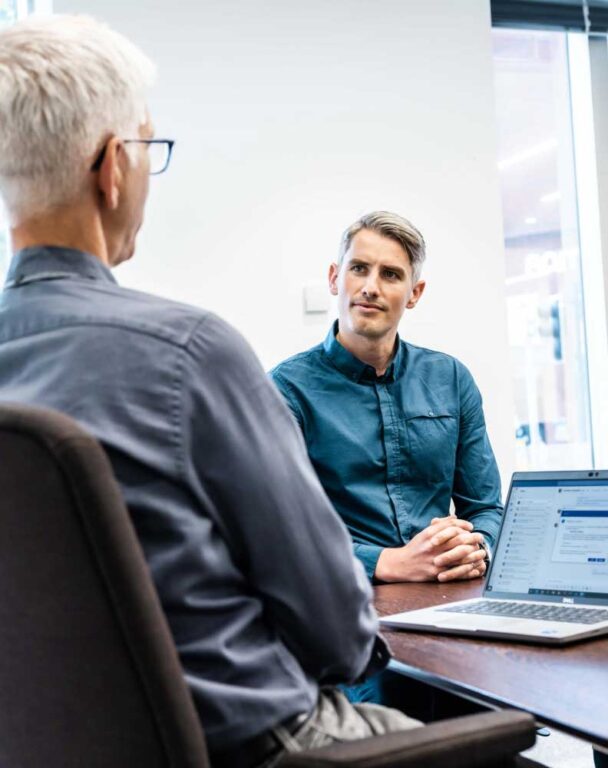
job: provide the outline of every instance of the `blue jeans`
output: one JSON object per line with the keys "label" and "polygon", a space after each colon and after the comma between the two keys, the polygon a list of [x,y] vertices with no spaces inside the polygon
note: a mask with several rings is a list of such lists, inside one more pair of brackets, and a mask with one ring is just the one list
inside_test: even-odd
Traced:
{"label": "blue jeans", "polygon": [[[386,669],[360,684],[349,686],[338,686],[351,703],[373,703],[397,709],[418,720],[429,722],[484,711],[484,707],[472,703],[451,694],[437,690],[421,682],[397,673],[390,669]],[[601,764],[596,768],[608,768],[608,764]]]}
{"label": "blue jeans", "polygon": [[337,686],[346,696],[351,703],[368,703],[383,704],[382,676],[383,672],[380,673],[366,680],[362,683],[351,686]]}

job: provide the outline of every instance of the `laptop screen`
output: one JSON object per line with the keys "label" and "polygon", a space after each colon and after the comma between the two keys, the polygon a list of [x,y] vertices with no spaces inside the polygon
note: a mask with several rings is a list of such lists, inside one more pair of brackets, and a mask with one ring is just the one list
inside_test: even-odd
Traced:
{"label": "laptop screen", "polygon": [[608,600],[608,472],[574,472],[516,473],[513,478],[506,508],[486,587],[487,596],[569,603],[605,604]]}

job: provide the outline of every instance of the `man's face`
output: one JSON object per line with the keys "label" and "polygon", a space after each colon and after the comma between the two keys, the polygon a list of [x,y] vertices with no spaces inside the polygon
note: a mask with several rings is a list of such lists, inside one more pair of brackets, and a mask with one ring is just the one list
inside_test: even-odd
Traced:
{"label": "man's face", "polygon": [[354,236],[340,266],[332,264],[330,268],[329,281],[331,294],[338,296],[339,326],[340,334],[357,335],[373,341],[394,337],[404,310],[415,306],[425,286],[424,281],[412,282],[412,268],[408,254],[396,241],[370,230],[363,229]]}

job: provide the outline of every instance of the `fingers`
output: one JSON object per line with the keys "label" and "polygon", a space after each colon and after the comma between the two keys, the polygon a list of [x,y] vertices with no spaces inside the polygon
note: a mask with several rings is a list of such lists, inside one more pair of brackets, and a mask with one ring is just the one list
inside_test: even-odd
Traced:
{"label": "fingers", "polygon": [[433,559],[433,564],[438,567],[451,567],[462,564],[475,564],[485,559],[486,554],[484,550],[479,548],[476,542],[471,544],[462,544],[440,554]]}
{"label": "fingers", "polygon": [[468,530],[472,530],[473,526],[469,521],[457,517],[453,515],[448,515],[446,516],[432,519],[430,524],[426,530],[434,529],[432,530],[438,530],[446,526],[456,526]]}
{"label": "fingers", "polygon": [[453,544],[462,543],[479,544],[482,540],[482,535],[478,533],[473,533],[469,530],[464,530],[460,527],[452,526],[442,528],[439,532],[433,534],[430,542],[432,546],[439,547],[445,544],[453,538],[458,537],[459,541]]}
{"label": "fingers", "polygon": [[469,562],[470,563],[478,563],[481,561],[485,562],[486,554],[485,550],[476,548],[471,554],[463,558],[462,562],[465,563]]}
{"label": "fingers", "polygon": [[440,582],[447,582],[457,580],[468,580],[480,577],[484,575],[486,570],[486,565],[484,561],[478,561],[480,562],[463,564],[457,566],[440,572],[437,576],[437,580]]}

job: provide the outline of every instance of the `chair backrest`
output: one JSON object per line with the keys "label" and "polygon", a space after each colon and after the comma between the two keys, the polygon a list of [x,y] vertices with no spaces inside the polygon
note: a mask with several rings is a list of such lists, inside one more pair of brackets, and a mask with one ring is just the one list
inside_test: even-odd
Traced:
{"label": "chair backrest", "polygon": [[209,767],[202,729],[184,679],[175,648],[144,559],[108,461],[99,444],[67,417],[51,411],[3,404],[0,408],[0,765],[15,768],[205,768]]}

